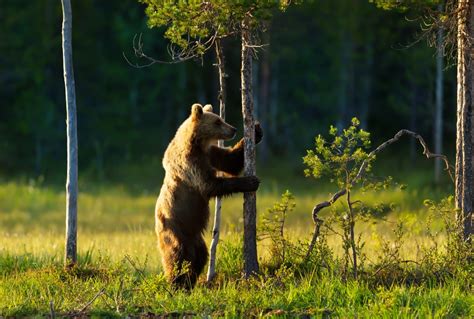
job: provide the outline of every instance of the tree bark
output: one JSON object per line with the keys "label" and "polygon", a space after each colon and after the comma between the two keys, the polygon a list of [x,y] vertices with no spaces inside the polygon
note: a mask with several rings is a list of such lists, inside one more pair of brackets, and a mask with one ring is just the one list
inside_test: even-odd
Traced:
{"label": "tree bark", "polygon": [[[245,19],[242,23],[241,40],[241,93],[244,131],[244,176],[253,176],[256,174],[255,143],[255,124],[253,110],[252,81],[252,52],[249,46],[251,43],[251,32],[250,27]],[[244,275],[248,277],[258,272],[259,268],[257,255],[256,238],[256,192],[248,192],[244,194],[243,214],[244,226],[244,246],[243,250],[244,258]]]}
{"label": "tree bark", "polygon": [[70,0],[61,0],[63,13],[62,34],[63,63],[65,90],[67,125],[67,171],[66,194],[66,243],[65,262],[66,266],[74,265],[77,261],[77,213],[78,175],[78,157],[77,134],[76,107],[75,85],[73,69],[72,48],[72,13]]}
{"label": "tree bark", "polygon": [[[437,44],[436,67],[436,93],[435,114],[434,137],[434,151],[439,154],[442,153],[443,139],[443,80],[444,76],[443,69],[443,29],[439,28],[437,32]],[[440,182],[442,167],[442,162],[438,158],[435,162],[434,174],[436,183]],[[438,11],[441,12],[443,11],[443,6],[441,3],[438,7]]]}
{"label": "tree bark", "polygon": [[457,43],[458,47],[457,74],[457,123],[456,156],[455,197],[457,211],[457,220],[462,226],[463,232],[462,236],[465,241],[470,241],[472,230],[472,214],[474,197],[473,188],[474,184],[473,163],[473,116],[472,118],[474,95],[474,75],[473,64],[474,46],[472,42],[474,38],[474,4],[472,0],[460,0],[458,4],[458,26]]}
{"label": "tree bark", "polygon": [[[215,211],[214,224],[212,234],[213,235],[210,248],[210,258],[208,270],[207,275],[207,281],[210,282],[214,278],[216,273],[215,269],[216,259],[216,254],[217,246],[219,241],[220,233],[221,215],[222,201],[222,197],[216,197],[215,202]],[[225,81],[226,74],[225,73],[225,63],[221,40],[217,39],[215,44],[219,81],[219,92],[218,96],[219,104],[219,114],[221,118],[225,119],[226,86]],[[220,148],[224,146],[223,140],[219,140],[218,145]]]}

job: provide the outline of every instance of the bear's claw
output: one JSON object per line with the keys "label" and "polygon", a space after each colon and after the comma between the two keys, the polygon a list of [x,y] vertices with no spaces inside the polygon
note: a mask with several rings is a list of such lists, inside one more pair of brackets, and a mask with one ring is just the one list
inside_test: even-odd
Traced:
{"label": "bear's claw", "polygon": [[263,131],[259,122],[257,121],[255,124],[255,144],[257,144],[262,140],[263,136]]}
{"label": "bear's claw", "polygon": [[259,178],[256,176],[249,176],[245,177],[246,181],[246,190],[245,188],[244,192],[253,192],[257,190],[259,186],[260,182]]}

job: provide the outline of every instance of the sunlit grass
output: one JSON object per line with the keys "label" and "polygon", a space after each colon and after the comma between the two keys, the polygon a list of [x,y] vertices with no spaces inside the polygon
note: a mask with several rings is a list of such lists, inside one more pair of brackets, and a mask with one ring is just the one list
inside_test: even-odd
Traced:
{"label": "sunlit grass", "polygon": [[[154,206],[157,194],[131,194],[121,187],[111,187],[93,193],[83,190],[80,194],[78,204],[78,245],[80,255],[89,251],[109,256],[113,260],[120,260],[125,254],[138,258],[146,258],[159,269],[159,259],[154,231]],[[0,232],[3,238],[0,247],[1,253],[45,255],[60,259],[63,253],[64,239],[64,214],[65,210],[64,191],[31,183],[8,182],[0,185]],[[420,245],[429,244],[430,239],[426,237],[426,226],[427,212],[422,203],[423,199],[415,189],[403,191],[397,188],[373,193],[355,193],[354,197],[370,205],[382,203],[393,204],[394,210],[383,219],[359,223],[355,229],[363,235],[368,255],[374,257],[382,239],[390,239],[394,228],[397,222],[403,221],[407,232],[404,250],[409,258],[413,258]],[[295,193],[296,201],[296,208],[288,217],[286,232],[294,239],[309,240],[313,229],[311,214],[313,206],[329,197],[331,188],[326,185],[316,187],[314,192],[309,189],[310,181],[302,180],[308,185],[305,192]],[[222,238],[239,236],[242,232],[242,195],[235,195],[224,200],[223,209]],[[257,208],[259,217],[280,198],[281,187],[263,185],[258,195]],[[340,248],[340,240],[335,236],[329,236],[329,243],[337,252]],[[328,209],[320,215],[324,219],[333,213]],[[441,228],[440,221],[436,221],[433,227]],[[210,240],[210,229],[206,234],[206,238]],[[342,202],[335,207],[342,208]],[[210,204],[212,210],[213,200]]]}
{"label": "sunlit grass", "polygon": [[[79,310],[98,293],[103,292],[86,311],[91,315],[123,316],[150,312],[155,314],[188,313],[203,315],[241,317],[269,315],[273,316],[330,315],[341,317],[368,316],[391,317],[468,317],[474,313],[472,294],[466,290],[466,284],[453,278],[440,286],[428,283],[416,286],[369,287],[365,282],[344,282],[332,273],[304,276],[283,270],[272,277],[265,276],[248,282],[241,280],[242,195],[225,198],[223,206],[222,242],[218,249],[218,280],[210,287],[205,286],[203,275],[193,293],[175,292],[170,298],[169,287],[163,278],[154,229],[154,207],[159,187],[155,190],[132,191],[123,186],[82,184],[79,198],[78,241],[79,267],[74,274],[63,270],[65,193],[62,188],[34,182],[0,182],[0,312],[0,316],[24,316],[50,313],[50,301],[57,312],[65,314]],[[394,240],[393,230],[399,221],[404,223],[405,231],[402,253],[404,259],[417,260],[421,248],[435,245],[427,230],[428,213],[422,202],[426,198],[441,198],[446,192],[417,181],[419,187],[402,191],[396,187],[376,193],[354,193],[354,197],[369,205],[383,203],[390,204],[394,209],[382,218],[358,223],[356,229],[366,243],[364,249],[368,262],[375,262],[381,251],[383,240]],[[263,179],[258,195],[257,208],[259,221],[267,209],[280,199],[281,194],[287,187],[295,194],[296,208],[288,217],[285,232],[292,241],[301,240],[306,246],[311,237],[313,229],[311,212],[314,205],[328,198],[335,189],[326,183],[305,179],[300,176],[284,179],[275,174]],[[336,235],[327,237],[329,245],[337,256],[342,255],[342,241]],[[271,257],[268,242],[259,242],[259,252],[262,264]],[[444,224],[436,219],[431,225],[430,232],[441,230]],[[445,240],[444,235],[438,233],[435,237],[436,244],[442,246]],[[326,220],[333,212],[327,208],[320,216]],[[342,203],[337,203],[335,209],[343,209]],[[205,239],[210,242],[210,228]]]}

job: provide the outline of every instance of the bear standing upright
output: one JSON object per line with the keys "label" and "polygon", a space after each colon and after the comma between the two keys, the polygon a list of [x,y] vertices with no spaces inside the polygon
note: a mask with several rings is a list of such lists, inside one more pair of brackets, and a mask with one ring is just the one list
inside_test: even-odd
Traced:
{"label": "bear standing upright", "polygon": [[[207,104],[204,108],[199,104],[194,104],[191,109],[191,114],[181,125],[166,150],[163,160],[165,175],[162,187],[156,204],[155,213],[156,231],[158,238],[158,244],[162,257],[163,268],[168,279],[175,287],[190,289],[194,286],[207,261],[208,253],[203,234],[209,220],[209,201],[211,197],[227,195],[238,192],[252,192],[258,190],[259,182],[256,176],[238,177],[243,168],[244,162],[244,143],[243,138],[231,148],[221,148],[217,146],[217,139],[229,140],[235,136],[236,129],[227,123],[220,117],[212,112],[212,107]],[[261,127],[257,123],[255,133],[256,144],[262,139]],[[217,172],[225,172],[226,177],[218,176]]]}

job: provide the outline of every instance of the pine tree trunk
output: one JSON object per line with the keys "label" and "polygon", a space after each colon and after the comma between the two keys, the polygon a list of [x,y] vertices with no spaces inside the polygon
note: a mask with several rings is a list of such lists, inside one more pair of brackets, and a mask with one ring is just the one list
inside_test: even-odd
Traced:
{"label": "pine tree trunk", "polygon": [[463,226],[463,239],[469,242],[472,231],[472,216],[474,196],[473,189],[474,178],[473,169],[473,128],[472,130],[473,120],[472,116],[474,97],[474,73],[473,66],[474,47],[472,40],[474,37],[474,4],[472,0],[460,0],[458,5],[459,10],[458,17],[458,32],[457,36],[458,46],[457,75],[457,128],[456,151],[456,167],[455,188],[456,208],[458,208],[457,218],[459,223]]}
{"label": "pine tree trunk", "polygon": [[[216,197],[215,202],[215,213],[214,224],[212,234],[212,239],[210,249],[210,258],[208,270],[207,275],[207,281],[210,282],[214,278],[216,273],[215,269],[216,259],[216,254],[217,246],[219,241],[220,233],[222,198],[220,197]],[[219,108],[219,113],[221,118],[225,119],[226,86],[225,83],[225,63],[221,40],[217,38],[215,45],[217,62],[219,79],[219,93],[218,98],[220,107]],[[223,147],[224,145],[223,141],[219,139],[218,144],[219,147]]]}
{"label": "pine tree trunk", "polygon": [[78,169],[78,157],[77,134],[75,84],[74,79],[72,53],[72,13],[70,0],[61,0],[63,13],[62,36],[63,61],[67,122],[67,171],[66,194],[66,251],[65,260],[66,266],[74,265],[77,261],[77,219]]}
{"label": "pine tree trunk", "polygon": [[[250,36],[251,31],[245,20],[242,24],[241,39],[242,43],[241,54],[241,84],[242,106],[244,130],[244,176],[252,176],[256,174],[255,143],[255,124],[253,110],[252,81],[252,55],[250,46],[251,42]],[[244,194],[243,214],[244,226],[244,246],[243,250],[244,258],[244,275],[248,277],[258,272],[259,268],[258,263],[256,241],[256,192],[248,192]]]}
{"label": "pine tree trunk", "polygon": [[[443,144],[443,79],[444,75],[443,70],[443,30],[444,29],[440,28],[437,33],[437,45],[436,68],[436,93],[435,114],[434,137],[434,152],[438,154],[442,154],[443,150],[442,148]],[[436,159],[435,162],[434,175],[435,173],[435,181],[439,183],[441,176],[442,168],[442,164],[443,164],[441,159]],[[438,11],[442,12],[443,6],[440,4],[438,7]]]}

